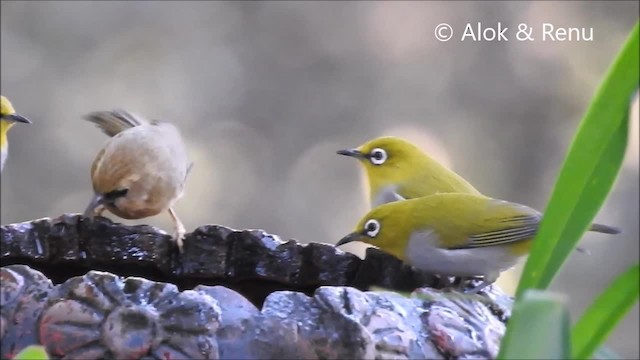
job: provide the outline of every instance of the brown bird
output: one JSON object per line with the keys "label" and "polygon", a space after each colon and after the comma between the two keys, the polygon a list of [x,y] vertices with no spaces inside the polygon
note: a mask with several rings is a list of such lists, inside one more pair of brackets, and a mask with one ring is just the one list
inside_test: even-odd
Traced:
{"label": "brown bird", "polygon": [[187,153],[178,129],[170,123],[156,120],[150,121],[122,110],[92,112],[83,118],[95,124],[105,133],[111,137],[97,155],[91,167],[91,178],[95,195],[85,211],[85,216],[100,216],[105,209],[124,219],[140,219],[156,215],[164,211],[168,212],[174,224],[174,231],[173,239],[182,251],[185,228],[172,208],[174,204],[183,194],[186,178],[193,164],[188,159]]}

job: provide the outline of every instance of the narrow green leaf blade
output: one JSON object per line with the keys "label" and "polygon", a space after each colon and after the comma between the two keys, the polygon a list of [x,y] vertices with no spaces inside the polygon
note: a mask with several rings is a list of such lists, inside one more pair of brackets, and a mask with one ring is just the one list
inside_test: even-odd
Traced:
{"label": "narrow green leaf blade", "polygon": [[[549,261],[541,279],[541,285],[546,288],[552,281],[555,275],[571,252],[575,249],[584,232],[582,225],[586,223],[588,227],[595,216],[612,188],[622,164],[627,144],[629,123],[625,120],[612,136],[594,171],[590,182],[586,185],[571,214],[571,219],[563,230],[559,238],[564,240],[557,242],[554,250],[550,255]],[[572,226],[579,222],[579,226]],[[599,235],[603,236],[613,236],[611,235]]]}
{"label": "narrow green leaf blade", "polygon": [[25,348],[17,354],[14,358],[14,360],[47,360],[48,356],[43,346],[35,345],[30,345]]}
{"label": "narrow green leaf blade", "polygon": [[[638,87],[640,81],[639,68],[639,26],[637,22],[629,37],[608,72],[604,80],[593,99],[581,123],[559,175],[536,238],[532,245],[531,253],[523,271],[517,293],[519,296],[525,289],[532,288],[543,289],[547,287],[569,254],[575,247],[581,235],[587,230],[610,190],[619,170],[627,140],[628,114],[631,99]],[[562,238],[562,247],[555,248]]]}
{"label": "narrow green leaf blade", "polygon": [[514,305],[505,336],[502,341],[498,359],[568,359],[571,353],[570,348],[570,326],[569,315],[564,297],[549,292],[536,290],[528,290],[523,295],[520,301]]}
{"label": "narrow green leaf blade", "polygon": [[609,334],[623,317],[638,300],[640,293],[640,264],[636,264],[624,273],[616,278],[598,297],[586,311],[573,328],[572,335],[573,352],[574,358],[581,359],[587,359],[591,357],[594,352],[606,339]]}

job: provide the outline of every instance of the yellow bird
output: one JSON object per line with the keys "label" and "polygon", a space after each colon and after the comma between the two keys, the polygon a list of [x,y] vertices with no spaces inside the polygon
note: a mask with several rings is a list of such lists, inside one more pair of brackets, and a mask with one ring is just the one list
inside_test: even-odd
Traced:
{"label": "yellow bird", "polygon": [[185,228],[172,208],[175,202],[183,195],[186,178],[193,164],[188,159],[184,144],[177,128],[169,122],[155,120],[151,122],[122,110],[92,112],[84,118],[95,124],[105,133],[111,137],[97,155],[91,167],[91,176],[94,192],[93,198],[85,211],[86,216],[98,216],[106,209],[123,219],[140,219],[155,215],[167,210],[175,227],[173,238],[182,252]]}
{"label": "yellow bird", "polygon": [[[379,205],[395,201],[416,198],[441,193],[466,193],[485,197],[467,181],[426,154],[418,147],[402,138],[387,136],[373,139],[354,149],[342,150],[337,151],[338,154],[357,158],[364,165],[369,185],[371,207],[374,208]],[[619,233],[618,229],[606,225],[594,224],[594,231],[608,233]]]}
{"label": "yellow bird", "polygon": [[[542,217],[538,211],[523,205],[471,194],[457,193],[442,193],[413,199],[384,204],[373,209],[360,220],[354,231],[337,242],[336,247],[355,241],[361,241],[379,248],[386,252],[419,269],[443,276],[470,277],[483,276],[483,283],[469,291],[474,293],[495,282],[500,273],[512,267],[530,251],[531,241],[536,235]],[[590,230],[613,233],[597,225],[593,225]]]}
{"label": "yellow bird", "polygon": [[16,122],[32,124],[30,120],[16,113],[10,101],[4,96],[0,96],[0,147],[1,151],[0,166],[0,172],[3,168],[8,155],[8,140],[7,136],[8,132]]}
{"label": "yellow bird", "polygon": [[394,201],[415,198],[440,193],[466,193],[481,195],[470,183],[426,154],[415,145],[401,138],[388,136],[373,139],[354,149],[338,150],[337,154],[353,157],[359,160],[364,167],[368,179],[370,203],[372,208],[382,204]]}

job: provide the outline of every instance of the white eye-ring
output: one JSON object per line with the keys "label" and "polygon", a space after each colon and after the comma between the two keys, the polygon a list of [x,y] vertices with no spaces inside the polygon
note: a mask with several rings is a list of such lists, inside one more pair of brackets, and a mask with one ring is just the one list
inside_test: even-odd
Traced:
{"label": "white eye-ring", "polygon": [[379,232],[381,227],[380,228],[380,224],[377,220],[373,219],[369,219],[365,224],[364,228],[366,232],[366,235],[371,238],[375,238]]}
{"label": "white eye-ring", "polygon": [[384,163],[387,160],[388,156],[385,150],[380,148],[375,148],[371,150],[369,157],[370,162],[375,165],[380,165]]}

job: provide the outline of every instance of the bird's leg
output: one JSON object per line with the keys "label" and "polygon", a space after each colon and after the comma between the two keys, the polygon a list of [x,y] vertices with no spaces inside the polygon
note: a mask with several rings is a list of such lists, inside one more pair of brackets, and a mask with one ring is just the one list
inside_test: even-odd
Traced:
{"label": "bird's leg", "polygon": [[457,290],[462,291],[466,282],[466,281],[471,280],[471,278],[463,277],[458,277],[460,278],[455,278],[459,280],[456,287]]}
{"label": "bird's leg", "polygon": [[483,281],[481,284],[473,288],[466,291],[464,292],[467,294],[476,294],[481,290],[485,288],[490,285],[492,284],[486,281]]}
{"label": "bird's leg", "polygon": [[[450,291],[455,288],[454,287],[452,282],[449,277],[450,276],[443,275],[439,275],[439,284],[442,288],[442,290],[446,291]],[[455,278],[454,276],[454,280],[455,282]]]}
{"label": "bird's leg", "polygon": [[183,252],[183,241],[186,231],[184,226],[177,216],[175,212],[172,208],[169,208],[168,211],[171,218],[174,224],[175,231],[173,237],[173,241],[175,241],[180,251]]}
{"label": "bird's leg", "polygon": [[465,293],[470,294],[475,294],[492,284],[496,281],[499,275],[499,273],[491,273],[489,274],[485,274],[484,277],[483,282],[479,285],[473,288],[466,291],[465,292]]}

